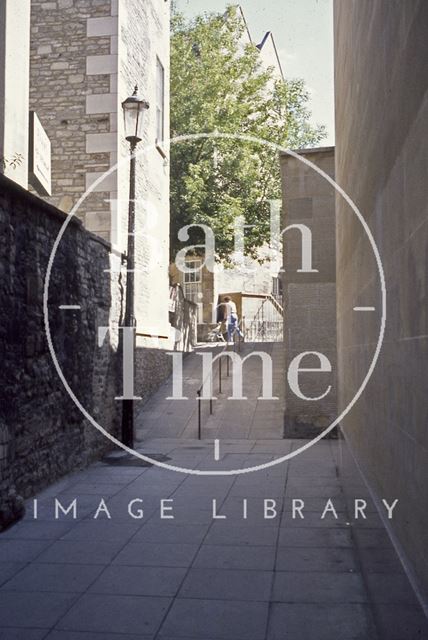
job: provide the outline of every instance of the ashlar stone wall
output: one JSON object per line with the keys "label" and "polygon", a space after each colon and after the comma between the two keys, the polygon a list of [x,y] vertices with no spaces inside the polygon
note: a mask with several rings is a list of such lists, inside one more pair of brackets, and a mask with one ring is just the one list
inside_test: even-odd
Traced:
{"label": "ashlar stone wall", "polygon": [[[336,179],[358,206],[377,243],[385,274],[387,298],[386,333],[379,360],[361,399],[343,421],[343,430],[353,453],[375,496],[400,503],[396,516],[387,524],[423,600],[428,608],[428,560],[427,547],[428,513],[428,407],[427,403],[428,321],[427,305],[428,295],[427,266],[428,210],[427,185],[428,149],[427,140],[428,118],[428,3],[424,0],[412,0],[396,3],[385,0],[336,0],[334,4],[336,141]],[[337,280],[339,368],[339,405],[344,409],[367,373],[379,335],[381,312],[380,282],[373,253],[361,225],[344,201],[338,201],[337,215],[338,229]],[[373,305],[374,311],[359,314],[353,310],[355,305]]]}
{"label": "ashlar stone wall", "polygon": [[[169,263],[169,110],[169,68],[170,50],[169,37],[170,3],[163,0],[122,0],[119,4],[118,92],[122,100],[131,93],[136,83],[139,87],[139,92],[151,105],[145,115],[144,138],[137,148],[136,191],[137,196],[136,209],[136,272],[135,276],[136,294],[137,340],[139,346],[154,347],[172,347],[171,332],[168,320],[169,285],[168,269]],[[118,184],[119,198],[125,198],[125,202],[118,203],[123,215],[127,213],[127,204],[129,177],[129,166],[126,162],[118,167]],[[159,106],[158,83],[158,65],[164,69],[164,114],[163,118],[164,140],[158,139],[157,126],[157,110]],[[119,158],[126,158],[129,153],[129,145],[125,139],[122,114],[118,117],[119,146]],[[151,339],[150,335],[160,336],[158,341]]]}
{"label": "ashlar stone wall", "polygon": [[[89,187],[92,191],[79,206],[78,214],[88,229],[110,242],[121,252],[126,251],[129,192],[129,144],[125,139],[122,104],[138,84],[140,94],[151,104],[144,123],[144,138],[138,147],[136,198],[136,310],[138,345],[144,347],[168,348],[173,345],[168,317],[169,197],[169,29],[170,3],[162,0],[33,0],[31,16],[31,80],[30,105],[37,113],[51,140],[52,146],[52,182],[53,194],[49,201],[68,212]],[[157,114],[160,103],[159,64],[164,68],[163,118],[165,142],[158,139]],[[115,170],[103,177],[110,168]]]}
{"label": "ashlar stone wall", "polygon": [[[319,400],[305,400],[297,396],[287,383],[286,389],[285,432],[287,437],[305,438],[317,435],[332,423],[337,415],[336,289],[335,200],[335,188],[312,167],[285,153],[281,158],[283,190],[283,214],[282,229],[294,225],[304,225],[311,231],[313,273],[299,272],[302,268],[302,235],[299,229],[290,229],[283,233],[283,247],[284,345],[287,372],[295,357],[304,352],[317,352],[327,357],[331,366],[331,372],[301,372],[298,378],[302,394],[308,398],[316,398],[324,394],[330,385],[330,392]],[[301,156],[326,173],[329,177],[334,178],[334,147],[298,151]],[[314,355],[307,355],[301,362],[301,368],[320,368],[320,358]]]}

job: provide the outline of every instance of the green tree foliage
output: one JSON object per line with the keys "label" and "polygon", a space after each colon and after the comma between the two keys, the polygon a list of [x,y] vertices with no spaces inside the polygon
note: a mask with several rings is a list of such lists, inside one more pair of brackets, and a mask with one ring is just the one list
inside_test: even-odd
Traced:
{"label": "green tree foliage", "polygon": [[[171,63],[171,136],[217,132],[226,134],[250,136],[292,149],[313,146],[324,137],[324,128],[309,125],[308,95],[302,80],[278,80],[273,70],[262,67],[259,50],[243,38],[245,26],[237,9],[231,5],[225,14],[203,14],[188,23],[180,13],[175,13],[172,20]],[[254,225],[245,232],[246,253],[256,256],[257,248],[266,243],[269,233],[269,200],[281,198],[281,190],[278,154],[272,148],[262,144],[234,139],[206,138],[171,144],[171,240],[172,256],[183,246],[177,239],[177,230],[186,224],[206,224],[214,230],[216,241],[216,252],[219,258],[227,261],[233,252],[234,220],[243,215],[246,225]],[[191,243],[203,242],[203,235],[197,231],[190,234]]]}

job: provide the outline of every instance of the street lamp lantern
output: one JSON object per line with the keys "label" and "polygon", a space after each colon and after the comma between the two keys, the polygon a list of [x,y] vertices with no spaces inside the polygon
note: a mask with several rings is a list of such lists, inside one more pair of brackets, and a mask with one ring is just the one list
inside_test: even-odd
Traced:
{"label": "street lamp lantern", "polygon": [[[127,258],[127,270],[125,304],[124,325],[124,330],[132,331],[134,349],[132,355],[135,351],[136,331],[136,325],[134,304],[135,236],[136,167],[136,156],[135,152],[137,145],[143,138],[143,128],[145,111],[149,108],[148,102],[138,96],[138,88],[136,84],[132,97],[128,97],[122,104],[124,114],[125,136],[130,145],[130,169],[128,223]],[[123,398],[122,415],[122,441],[129,449],[134,447],[134,398]],[[134,366],[133,354],[130,366]]]}
{"label": "street lamp lantern", "polygon": [[142,140],[143,136],[143,129],[145,112],[149,107],[148,102],[138,95],[138,87],[136,84],[133,94],[124,101],[122,105],[124,116],[125,136],[128,141],[134,145]]}

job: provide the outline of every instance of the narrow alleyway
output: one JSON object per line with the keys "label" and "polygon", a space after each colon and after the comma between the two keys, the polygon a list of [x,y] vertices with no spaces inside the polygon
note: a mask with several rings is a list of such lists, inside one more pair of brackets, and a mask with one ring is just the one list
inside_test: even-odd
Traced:
{"label": "narrow alleyway", "polygon": [[[232,394],[232,376],[233,368],[231,362],[227,363],[228,356],[223,355],[221,365],[221,392],[219,388],[219,361],[213,364],[213,395],[217,398],[213,403],[213,412],[210,416],[209,401],[202,401],[201,410],[202,439],[217,438],[221,440],[240,439],[283,439],[283,418],[284,412],[283,347],[281,343],[261,343],[247,344],[243,343],[239,354],[243,359],[256,351],[268,353],[272,360],[272,393],[279,400],[269,400],[259,399],[262,394],[262,367],[260,358],[253,355],[245,362],[243,372],[243,396],[248,398],[244,401],[229,399]],[[183,394],[189,400],[174,400],[168,399],[172,394],[171,378],[163,386],[144,406],[137,422],[137,436],[144,442],[157,438],[173,437],[183,439],[197,438],[198,432],[198,421],[197,392],[202,380],[202,354],[211,351],[214,357],[224,351],[225,347],[206,345],[183,359]],[[230,353],[231,347],[225,350]]]}
{"label": "narrow alleyway", "polygon": [[[364,486],[358,487],[358,497],[368,500],[367,519],[356,521],[337,471],[341,445],[337,440],[323,441],[290,461],[249,474],[208,477],[183,474],[147,465],[128,457],[121,465],[111,457],[69,476],[39,495],[35,521],[33,502],[29,501],[26,519],[0,536],[0,640],[315,640],[407,640],[428,638],[426,623],[384,529]],[[232,382],[226,376],[210,417],[208,401],[202,401],[202,440],[198,440],[198,414],[195,393],[201,383],[201,359],[196,353],[185,359],[185,390],[190,400],[164,400],[172,392],[169,380],[140,412],[137,428],[137,449],[174,465],[200,470],[245,468],[268,462],[303,445],[301,440],[282,440],[281,353],[278,345],[264,345],[274,358],[273,393],[280,392],[278,401],[257,401],[261,388],[260,365],[249,360],[244,388],[249,400],[225,400]],[[73,521],[71,512],[55,520],[55,497],[66,507],[76,498],[78,516]],[[330,513],[321,518],[329,498],[337,511],[337,519]],[[298,500],[303,512],[293,519],[293,499]],[[262,345],[244,345],[245,354]],[[219,440],[218,461],[215,457],[214,439]]]}

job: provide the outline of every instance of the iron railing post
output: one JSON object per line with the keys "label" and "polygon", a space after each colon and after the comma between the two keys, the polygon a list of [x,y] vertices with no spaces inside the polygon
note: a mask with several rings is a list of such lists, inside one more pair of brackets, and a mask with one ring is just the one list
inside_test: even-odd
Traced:
{"label": "iron railing post", "polygon": [[198,404],[198,439],[201,440],[201,392],[202,391],[198,390],[197,394],[198,396],[198,400],[197,398]]}

